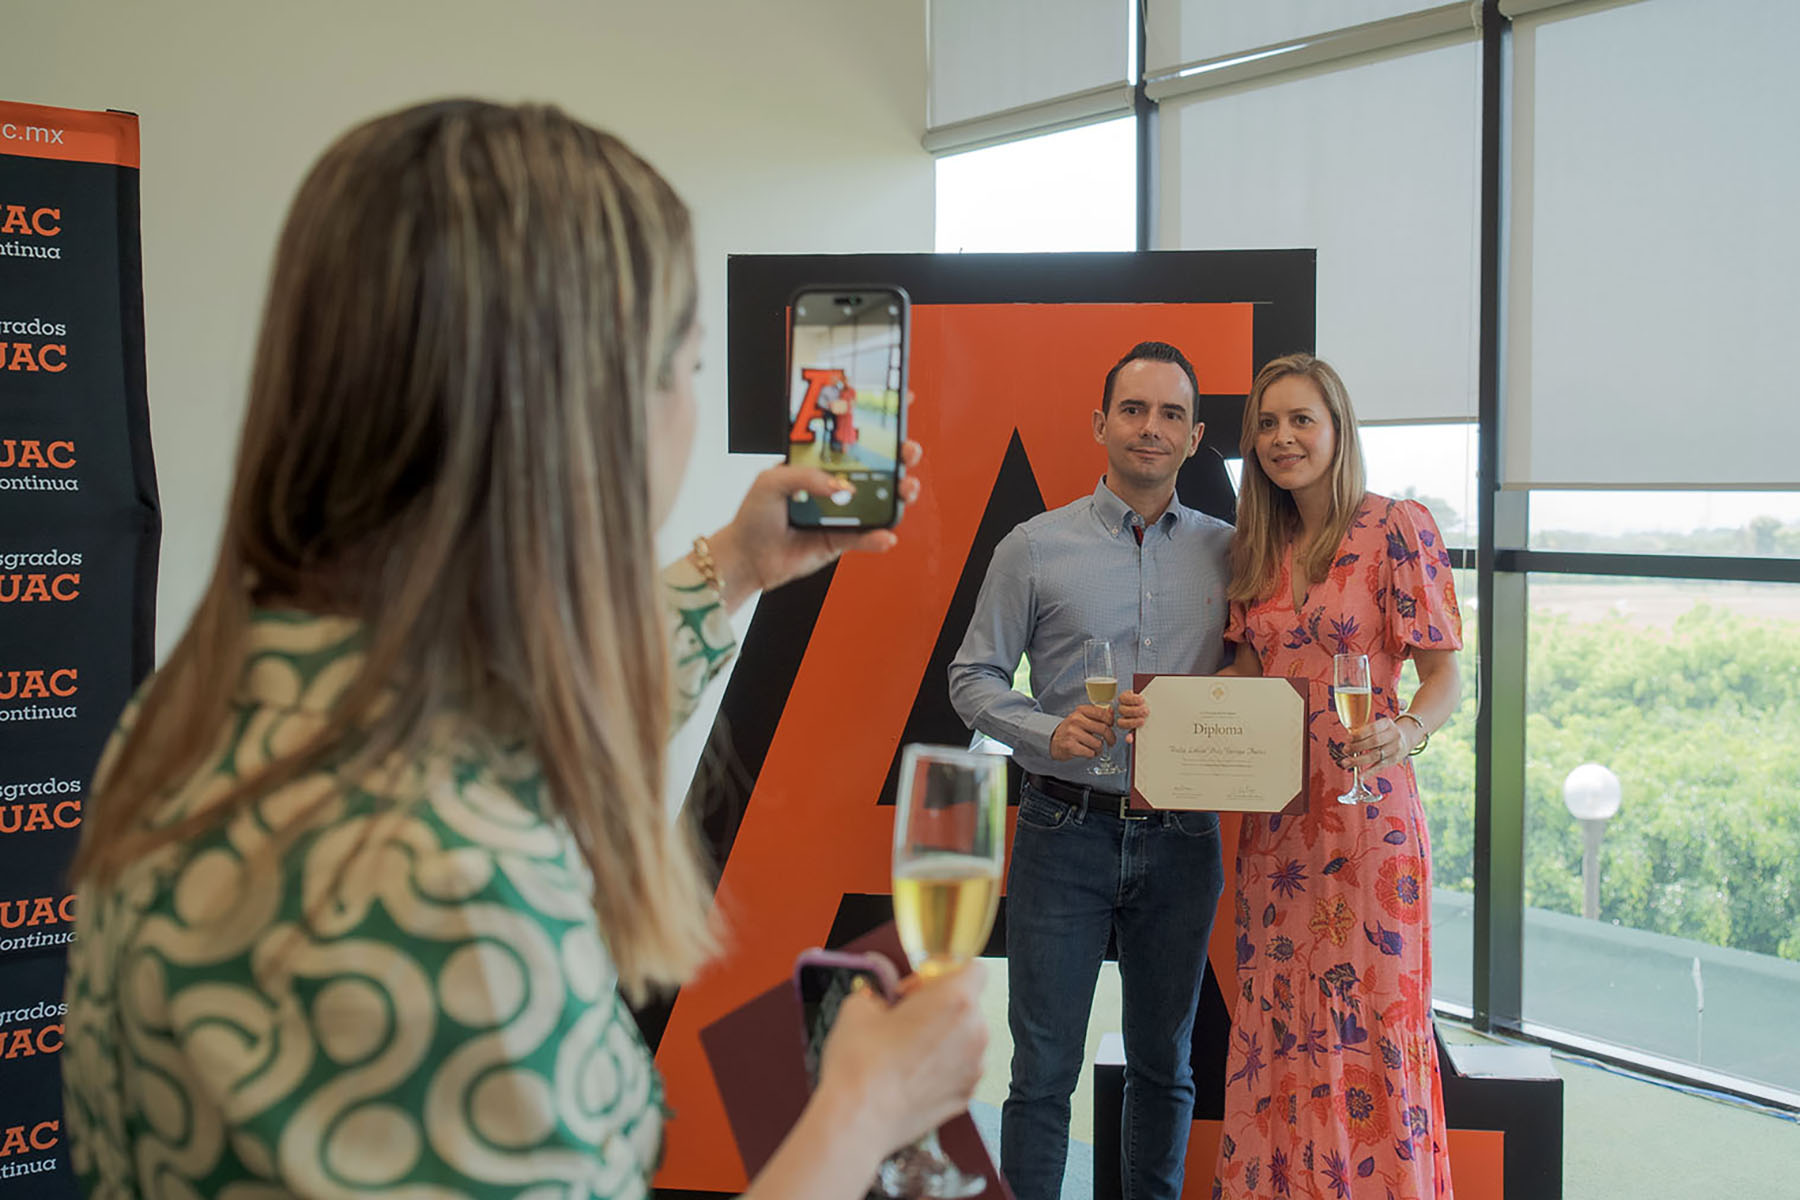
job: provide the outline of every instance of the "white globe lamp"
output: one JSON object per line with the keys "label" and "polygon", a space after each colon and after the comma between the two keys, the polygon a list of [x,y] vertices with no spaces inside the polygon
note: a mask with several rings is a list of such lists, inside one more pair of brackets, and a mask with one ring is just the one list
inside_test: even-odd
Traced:
{"label": "white globe lamp", "polygon": [[1622,798],[1622,787],[1617,775],[1607,767],[1596,763],[1584,763],[1567,774],[1563,787],[1563,796],[1566,808],[1582,825],[1584,837],[1583,870],[1584,896],[1584,917],[1597,920],[1599,907],[1599,852],[1606,824],[1619,810]]}

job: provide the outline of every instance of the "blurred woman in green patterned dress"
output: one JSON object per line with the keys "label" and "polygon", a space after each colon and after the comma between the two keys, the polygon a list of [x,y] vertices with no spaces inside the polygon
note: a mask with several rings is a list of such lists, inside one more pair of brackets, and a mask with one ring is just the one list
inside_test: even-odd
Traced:
{"label": "blurred woman in green patterned dress", "polygon": [[[211,582],[181,643],[127,711],[98,772],[77,863],[79,934],[70,958],[64,1089],[74,1165],[90,1197],[613,1197],[645,1195],[661,1148],[661,1085],[624,1002],[681,983],[714,951],[709,889],[690,823],[667,818],[662,753],[671,728],[734,648],[726,611],[756,591],[818,568],[845,548],[885,549],[893,534],[807,538],[786,529],[786,494],[836,485],[819,473],[776,468],[759,476],[733,520],[658,579],[651,540],[679,488],[695,420],[696,294],[689,214],[667,183],[623,144],[552,109],[455,101],[418,106],[352,128],[325,153],[299,189],[275,261],[224,536]],[[831,1038],[816,1099],[749,1193],[760,1197],[861,1196],[881,1157],[967,1105],[985,1039],[973,975],[921,987],[892,1008],[858,996]]]}

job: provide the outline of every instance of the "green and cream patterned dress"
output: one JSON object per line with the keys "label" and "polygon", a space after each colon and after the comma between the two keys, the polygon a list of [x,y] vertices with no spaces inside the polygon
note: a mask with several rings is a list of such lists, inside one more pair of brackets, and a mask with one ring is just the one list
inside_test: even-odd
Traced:
{"label": "green and cream patterned dress", "polygon": [[[452,746],[382,775],[379,795],[352,786],[299,831],[292,817],[341,785],[325,771],[296,780],[190,844],[137,864],[106,894],[81,894],[67,990],[66,1118],[75,1169],[89,1197],[248,1200],[283,1197],[580,1199],[643,1196],[659,1153],[663,1115],[656,1069],[621,998],[591,903],[590,876],[566,828],[549,813],[536,765],[526,753]],[[232,722],[211,770],[195,775],[166,813],[183,814],[315,731],[359,666],[359,627],[340,618],[259,612]],[[665,575],[681,717],[734,650],[731,629],[714,596],[683,563]]]}

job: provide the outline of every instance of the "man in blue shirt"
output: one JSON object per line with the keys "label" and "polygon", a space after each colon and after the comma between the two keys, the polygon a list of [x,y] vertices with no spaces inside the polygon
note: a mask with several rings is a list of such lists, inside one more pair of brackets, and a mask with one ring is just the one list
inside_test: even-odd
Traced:
{"label": "man in blue shirt", "polygon": [[[1092,637],[1111,641],[1119,682],[1128,685],[1134,673],[1211,673],[1223,666],[1229,524],[1183,506],[1175,496],[1176,473],[1200,443],[1194,371],[1179,349],[1147,341],[1134,347],[1107,375],[1101,408],[1092,414],[1093,437],[1106,450],[1107,472],[1090,496],[1022,523],[995,550],[967,634],[949,670],[951,701],[966,724],[1008,745],[1025,773],[1008,881],[1007,936],[1012,1074],[1002,1119],[1002,1168],[1018,1200],[1058,1200],[1065,1165],[1072,1091],[1082,1070],[1087,1022],[1109,934],[1117,937],[1126,1061],[1122,1138],[1125,1200],[1174,1200],[1180,1193],[1194,1100],[1190,1040],[1222,873],[1216,813],[1130,811],[1124,775],[1095,772],[1107,758],[1124,764],[1131,749],[1119,731],[1142,723],[1143,704],[1134,691],[1120,693],[1117,723],[1109,707],[1086,702],[1083,644]],[[1021,653],[1029,659],[1032,697],[1011,688]]]}

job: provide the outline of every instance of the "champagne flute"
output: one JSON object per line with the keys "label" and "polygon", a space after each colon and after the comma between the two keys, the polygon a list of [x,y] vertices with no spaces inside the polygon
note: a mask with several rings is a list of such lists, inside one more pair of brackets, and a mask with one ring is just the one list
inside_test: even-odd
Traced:
{"label": "champagne flute", "polygon": [[[904,748],[901,764],[893,850],[893,899],[899,938],[916,972],[928,979],[960,968],[985,946],[997,911],[1005,844],[1006,758],[948,747],[914,744]],[[944,1155],[935,1131],[884,1160],[877,1173],[876,1191],[891,1198],[967,1198],[986,1190],[985,1177],[964,1173]]]}
{"label": "champagne flute", "polygon": [[[1373,710],[1373,700],[1367,655],[1342,653],[1334,656],[1332,695],[1337,715],[1346,732],[1354,736],[1370,723]],[[1353,784],[1349,791],[1337,797],[1338,803],[1357,804],[1378,800],[1378,795],[1363,782],[1359,766],[1353,764]]]}
{"label": "champagne flute", "polygon": [[[1084,683],[1089,702],[1096,705],[1115,706],[1117,697],[1118,684],[1112,647],[1109,641],[1102,639],[1087,639],[1084,644]],[[1114,747],[1102,746],[1101,752],[1089,773],[1096,776],[1114,776],[1124,774],[1126,769],[1113,758]]]}

